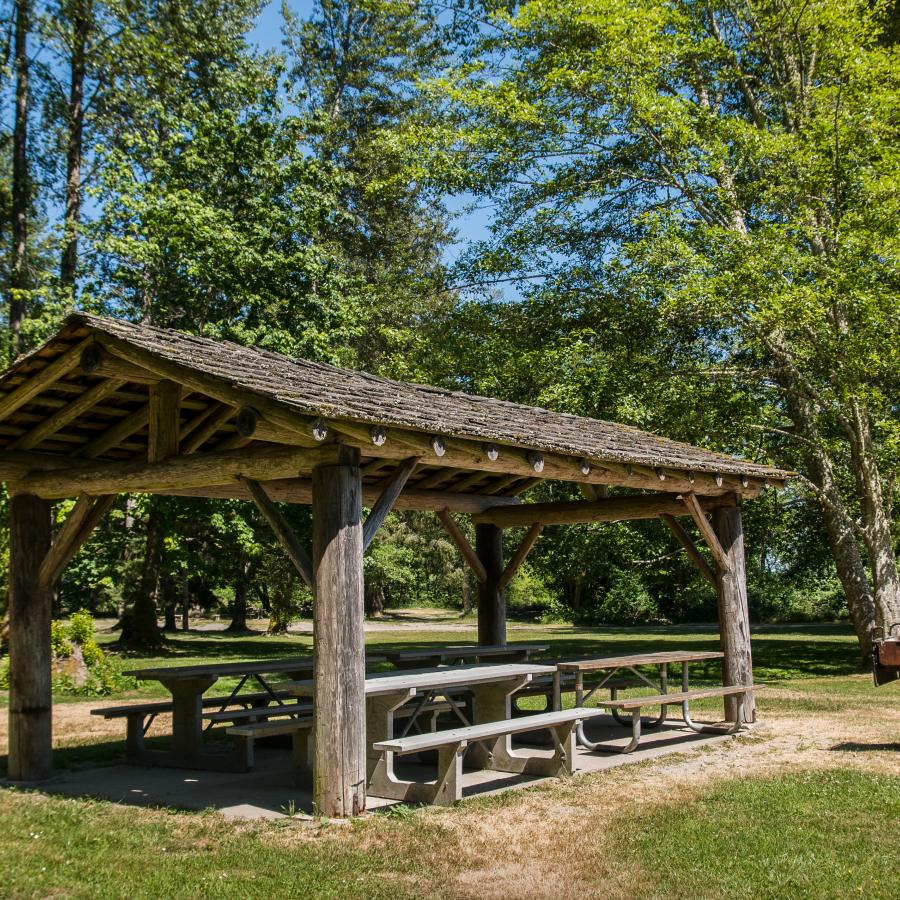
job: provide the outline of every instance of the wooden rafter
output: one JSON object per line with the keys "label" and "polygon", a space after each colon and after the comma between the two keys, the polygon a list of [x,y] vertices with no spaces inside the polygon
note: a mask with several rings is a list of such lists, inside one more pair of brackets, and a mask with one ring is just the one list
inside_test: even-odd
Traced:
{"label": "wooden rafter", "polygon": [[370,510],[363,527],[363,551],[367,549],[381,525],[393,507],[396,501],[414,470],[418,462],[417,457],[411,457],[399,465],[385,483],[377,500]]}
{"label": "wooden rafter", "polygon": [[181,453],[187,455],[196,451],[236,414],[235,408],[229,404],[212,402],[206,410],[190,423],[191,427],[183,432],[181,447]]}
{"label": "wooden rafter", "polygon": [[310,589],[315,591],[314,577],[310,557],[296,536],[282,513],[271,499],[262,485],[252,479],[241,476],[240,481],[249,492],[255,504],[270,526],[287,553],[291,561]]}
{"label": "wooden rafter", "polygon": [[27,376],[25,381],[20,384],[0,400],[0,420],[4,419],[24,405],[50,385],[76,368],[79,364],[81,352],[92,342],[92,338],[88,337],[66,351],[55,360],[36,372]]}
{"label": "wooden rafter", "polygon": [[714,571],[688,534],[675,517],[669,514],[664,513],[659,516],[670,530],[699,570],[713,587],[717,587],[717,578]]}
{"label": "wooden rafter", "polygon": [[45,419],[14,443],[13,449],[29,450],[55,434],[67,425],[93,408],[101,401],[125,384],[123,380],[114,378],[102,381]]}
{"label": "wooden rafter", "polygon": [[723,548],[713,527],[707,518],[703,508],[695,494],[686,492],[683,496],[683,502],[697,525],[720,570],[724,572],[729,572],[731,567],[727,554]]}
{"label": "wooden rafter", "polygon": [[521,565],[536,542],[544,527],[542,523],[534,523],[526,534],[512,558],[505,568],[497,583],[497,590],[501,592],[505,590]]}
{"label": "wooden rafter", "polygon": [[89,459],[94,459],[120,444],[145,427],[149,423],[150,408],[148,403],[131,413],[110,427],[100,435],[77,450],[76,455]]}
{"label": "wooden rafter", "polygon": [[447,532],[460,551],[463,557],[474,573],[479,581],[483,583],[487,581],[487,571],[466,537],[447,509],[438,509],[435,513]]}
{"label": "wooden rafter", "polygon": [[92,532],[102,517],[114,503],[116,495],[93,496],[86,494],[81,494],[60,529],[41,565],[38,576],[39,584],[43,587],[52,588],[61,576],[65,568]]}

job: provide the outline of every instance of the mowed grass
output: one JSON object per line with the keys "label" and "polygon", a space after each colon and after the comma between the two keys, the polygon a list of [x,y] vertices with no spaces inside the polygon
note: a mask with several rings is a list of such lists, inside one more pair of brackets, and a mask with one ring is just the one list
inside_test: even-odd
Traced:
{"label": "mowed grass", "polygon": [[689,802],[657,804],[654,808],[624,815],[611,836],[623,857],[663,876],[664,883],[636,884],[634,897],[710,897],[796,898],[900,897],[900,878],[896,845],[891,836],[900,822],[900,776],[875,775],[856,771],[818,770],[767,778],[752,778],[722,782]]}
{"label": "mowed grass", "polygon": [[[855,639],[845,627],[755,628],[754,650],[757,679],[769,686],[759,697],[761,717],[793,725],[840,723],[826,743],[830,753],[767,768],[769,745],[761,733],[745,740],[751,761],[737,772],[712,767],[692,780],[679,774],[679,756],[443,809],[399,810],[340,827],[287,820],[238,824],[217,814],[129,807],[91,799],[65,799],[34,792],[0,789],[0,857],[3,861],[2,897],[398,897],[431,895],[443,897],[572,896],[644,898],[900,896],[900,880],[894,836],[900,819],[900,747],[889,716],[897,714],[898,685],[876,690],[869,676],[859,671]],[[718,637],[713,628],[607,629],[512,625],[510,641],[547,643],[552,658],[666,649],[717,649]],[[309,635],[232,637],[201,631],[173,636],[162,659],[130,657],[133,666],[280,657],[310,651]],[[370,652],[407,646],[455,644],[475,640],[474,627],[387,628],[384,623],[366,635]],[[80,739],[56,752],[59,766],[118,761],[125,745],[102,736]],[[692,682],[717,681],[718,665],[694,666]],[[701,752],[703,764],[728,756],[730,743]],[[137,696],[150,696],[154,688],[140,688]]]}

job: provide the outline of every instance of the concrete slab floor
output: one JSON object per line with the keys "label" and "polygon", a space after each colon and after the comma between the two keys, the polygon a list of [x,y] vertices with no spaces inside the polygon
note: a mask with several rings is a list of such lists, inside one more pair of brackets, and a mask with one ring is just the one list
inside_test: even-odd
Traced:
{"label": "concrete slab floor", "polygon": [[[289,749],[257,746],[255,770],[241,774],[166,768],[145,768],[122,764],[61,772],[36,787],[48,793],[70,796],[97,797],[119,803],[195,810],[216,809],[227,817],[246,819],[273,819],[312,811],[312,799],[308,786],[297,783]],[[577,751],[576,766],[577,773],[593,773],[706,746],[730,739],[727,735],[703,735],[687,730],[676,720],[656,729],[646,729],[639,748],[630,754]],[[547,778],[473,769],[464,773],[464,798],[488,795],[513,788],[531,786],[552,780]],[[626,745],[631,731],[615,724],[611,718],[599,717],[588,722],[588,739]],[[430,766],[399,760],[396,770],[399,777],[425,781],[434,778],[434,770]],[[395,802],[370,795],[368,809],[377,810],[391,806]],[[537,755],[549,755],[550,750],[515,741],[516,749],[528,747]]]}

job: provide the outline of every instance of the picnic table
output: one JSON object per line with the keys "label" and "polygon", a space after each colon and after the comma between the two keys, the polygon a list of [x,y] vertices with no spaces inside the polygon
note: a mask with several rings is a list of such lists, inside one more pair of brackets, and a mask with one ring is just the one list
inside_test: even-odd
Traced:
{"label": "picnic table", "polygon": [[[642,683],[664,695],[668,694],[668,666],[673,663],[681,665],[682,685],[682,694],[689,692],[689,667],[692,662],[722,659],[725,654],[719,651],[663,651],[588,659],[563,661],[557,664],[557,672],[554,679],[554,708],[561,709],[561,677],[565,672],[574,675],[575,706],[582,707],[594,693],[610,684],[622,669],[629,671],[635,683]],[[579,745],[588,749],[596,750],[609,748],[586,739],[582,725],[578,728]],[[655,666],[659,668],[659,680],[657,684],[638,670],[640,666]],[[660,702],[660,712],[657,718],[647,724],[651,727],[661,725],[667,717],[667,705]],[[601,679],[586,690],[584,676],[589,673],[605,672]],[[625,724],[617,707],[611,705],[611,711],[616,721]],[[616,688],[611,688],[612,703],[616,703]],[[678,702],[681,695],[672,699]]]}
{"label": "picnic table", "polygon": [[[250,701],[255,707],[286,706],[292,701],[266,677],[271,675],[286,676],[292,680],[305,677],[313,671],[313,660],[311,656],[267,660],[137,669],[126,673],[138,679],[159,681],[171,694],[172,732],[171,750],[166,751],[145,749],[143,739],[147,726],[138,714],[140,706],[132,707],[136,714],[128,717],[128,747],[130,760],[144,764],[209,769],[222,771],[243,770],[247,768],[243,744],[234,744],[235,753],[213,752],[203,745],[203,721],[210,718],[209,708],[214,707],[224,715],[228,707],[242,702],[244,686],[251,680],[258,689]],[[238,683],[229,694],[214,698],[204,698],[204,694],[222,677],[238,677]],[[380,656],[366,656],[367,664],[385,660]],[[169,704],[149,704],[160,708]]]}
{"label": "picnic table", "polygon": [[493,662],[528,662],[533,654],[545,652],[549,645],[520,643],[503,645],[456,645],[434,648],[426,647],[384,652],[385,657],[400,669],[423,668],[431,666],[460,664],[466,662],[476,663],[489,660]]}
{"label": "picnic table", "polygon": [[[536,675],[551,675],[556,671],[553,666],[527,662],[485,665],[479,664],[369,674],[365,680],[367,771],[370,792],[375,795],[395,799],[409,799],[409,782],[399,781],[393,772],[394,753],[377,751],[373,745],[394,739],[395,713],[415,698],[412,715],[406,718],[404,735],[414,726],[416,706],[424,707],[440,695],[464,726],[510,720],[512,695]],[[479,744],[471,748],[471,755],[478,765],[504,771],[524,771],[523,760],[512,751],[510,736],[506,735],[488,750]],[[282,688],[299,697],[313,697],[314,680],[307,679],[281,684]],[[473,721],[469,720],[460,704],[453,700],[453,692],[468,690],[473,694]],[[310,767],[311,751],[307,750],[306,763],[297,754],[301,768]]]}

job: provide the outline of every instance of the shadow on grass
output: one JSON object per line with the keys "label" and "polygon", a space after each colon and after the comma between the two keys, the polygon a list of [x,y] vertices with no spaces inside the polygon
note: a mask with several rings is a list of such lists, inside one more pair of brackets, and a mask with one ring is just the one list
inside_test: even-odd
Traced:
{"label": "shadow on grass", "polygon": [[831,751],[856,753],[865,752],[880,752],[889,751],[900,752],[900,742],[888,743],[885,742],[877,743],[844,742],[829,748]]}

